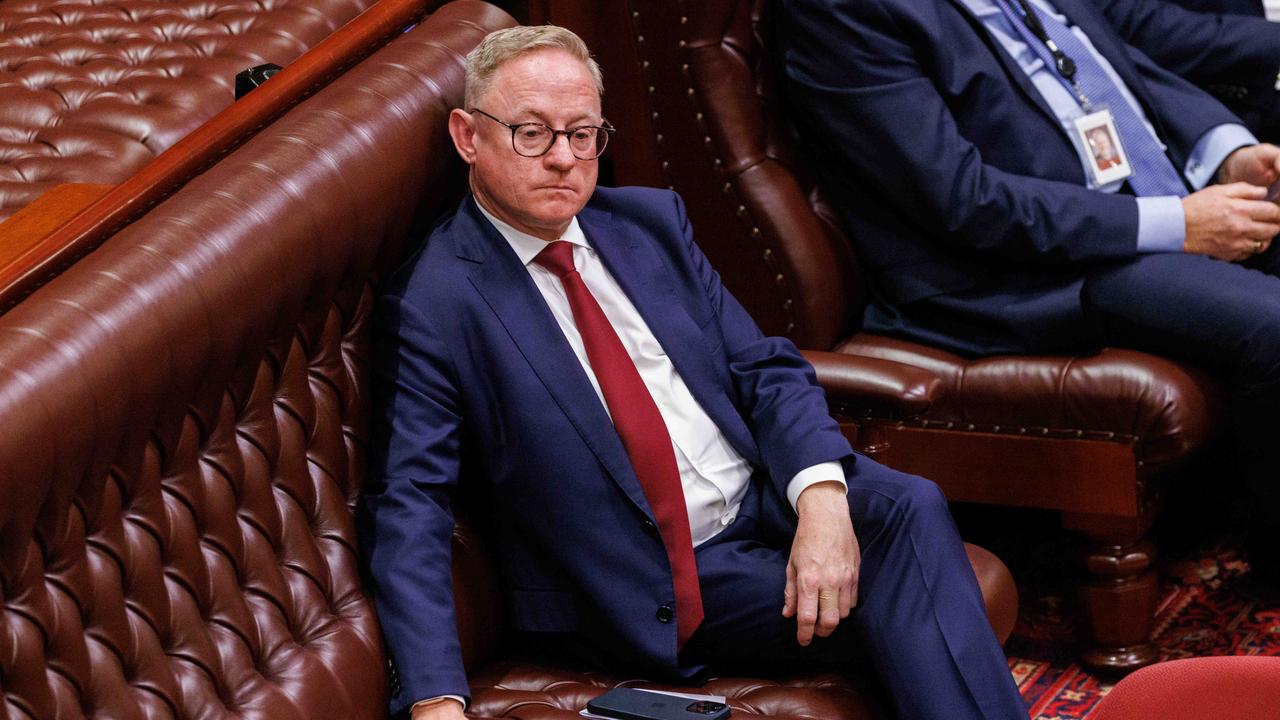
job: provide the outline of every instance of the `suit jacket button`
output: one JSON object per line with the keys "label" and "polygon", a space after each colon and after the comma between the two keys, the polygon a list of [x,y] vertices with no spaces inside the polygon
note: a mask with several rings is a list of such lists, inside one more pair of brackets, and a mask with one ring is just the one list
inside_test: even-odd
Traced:
{"label": "suit jacket button", "polygon": [[657,620],[663,623],[669,623],[674,617],[674,611],[672,607],[668,605],[662,605],[657,609],[656,616]]}
{"label": "suit jacket button", "polygon": [[645,518],[644,523],[645,528],[652,530],[656,529],[656,523],[652,520]]}

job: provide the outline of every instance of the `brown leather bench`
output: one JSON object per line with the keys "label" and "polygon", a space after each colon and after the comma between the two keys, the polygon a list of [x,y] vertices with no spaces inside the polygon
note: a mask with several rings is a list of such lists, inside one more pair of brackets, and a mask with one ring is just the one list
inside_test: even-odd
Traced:
{"label": "brown leather bench", "polygon": [[[374,611],[361,577],[353,511],[363,479],[369,421],[370,313],[378,279],[399,262],[424,225],[455,203],[466,184],[445,132],[446,113],[462,99],[462,56],[486,31],[511,23],[506,14],[474,0],[463,0],[438,11],[292,111],[0,317],[0,586],[4,602],[0,618],[0,718],[264,717],[275,720],[383,718],[393,689]],[[454,539],[460,633],[475,686],[473,716],[564,717],[620,678],[520,663],[504,649],[503,613],[497,575],[480,536],[462,519]],[[721,678],[708,689],[731,695],[738,714],[838,718],[885,717],[867,674],[760,679]],[[1007,637],[1017,608],[1011,578],[998,560],[974,548],[973,557],[998,634]]]}

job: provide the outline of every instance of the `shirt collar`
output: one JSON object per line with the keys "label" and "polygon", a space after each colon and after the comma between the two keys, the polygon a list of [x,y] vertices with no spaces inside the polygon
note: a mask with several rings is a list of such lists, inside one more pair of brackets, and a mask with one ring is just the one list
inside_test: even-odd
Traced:
{"label": "shirt collar", "polygon": [[[499,232],[508,243],[524,265],[528,266],[547,245],[547,241],[519,230],[498,218],[488,211],[477,199],[476,204],[482,214]],[[583,233],[575,216],[570,222],[560,240],[592,250]]]}

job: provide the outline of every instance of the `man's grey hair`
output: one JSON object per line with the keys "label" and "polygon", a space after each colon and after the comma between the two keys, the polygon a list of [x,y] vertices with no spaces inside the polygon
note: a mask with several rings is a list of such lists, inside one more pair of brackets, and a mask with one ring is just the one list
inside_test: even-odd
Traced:
{"label": "man's grey hair", "polygon": [[536,26],[519,26],[495,31],[487,35],[466,57],[464,109],[470,111],[489,88],[494,74],[501,65],[526,53],[543,49],[561,49],[584,63],[590,72],[598,93],[603,95],[603,83],[601,70],[583,41],[573,32],[555,25]]}

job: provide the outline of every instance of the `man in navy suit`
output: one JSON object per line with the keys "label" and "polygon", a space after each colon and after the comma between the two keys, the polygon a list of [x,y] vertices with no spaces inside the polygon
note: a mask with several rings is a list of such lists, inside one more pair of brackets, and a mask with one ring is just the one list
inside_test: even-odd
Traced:
{"label": "man in navy suit", "polygon": [[377,310],[378,439],[364,504],[369,531],[365,537],[380,622],[402,684],[390,710],[422,718],[461,718],[468,693],[456,631],[449,560],[453,490],[463,483],[482,496],[495,537],[513,626],[544,644],[584,645],[633,670],[661,678],[695,680],[709,665],[748,663],[783,668],[810,663],[839,664],[867,654],[904,718],[1025,718],[1027,713],[985,615],[983,600],[940,491],[929,482],[889,470],[853,453],[829,414],[811,369],[787,340],[764,337],[719,280],[695,244],[679,197],[665,190],[596,188],[597,160],[612,131],[600,114],[600,75],[579,38],[557,27],[513,28],[492,34],[468,56],[465,109],[453,110],[449,127],[456,149],[470,167],[470,194],[395,278]]}
{"label": "man in navy suit", "polygon": [[[830,193],[876,286],[863,322],[869,331],[908,337],[966,354],[1078,352],[1106,345],[1134,348],[1199,364],[1223,378],[1232,391],[1235,435],[1256,514],[1253,559],[1257,573],[1280,577],[1280,419],[1280,258],[1271,241],[1280,229],[1280,208],[1267,197],[1280,178],[1280,149],[1260,143],[1218,102],[1125,43],[1089,0],[786,0],[779,19],[789,94]],[[1126,177],[1099,182],[1078,130],[1110,122],[1134,168]]]}
{"label": "man in navy suit", "polygon": [[1280,140],[1280,23],[1267,21],[1260,0],[1172,0],[1093,0],[1123,39],[1161,65],[1210,92],[1241,118],[1255,134],[1270,141]]}

